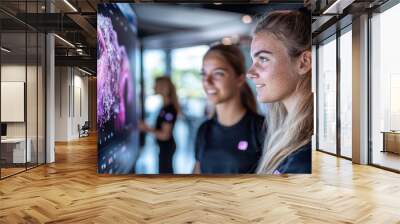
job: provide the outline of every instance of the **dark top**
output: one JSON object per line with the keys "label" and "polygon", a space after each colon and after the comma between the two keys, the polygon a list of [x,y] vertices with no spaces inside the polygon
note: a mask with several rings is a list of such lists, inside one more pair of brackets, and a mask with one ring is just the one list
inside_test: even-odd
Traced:
{"label": "dark top", "polygon": [[[159,113],[157,118],[156,123],[155,129],[157,130],[161,130],[162,124],[162,123],[166,122],[172,124],[172,128],[173,128],[177,118],[177,112],[175,108],[172,104],[170,104],[162,107]],[[175,145],[175,141],[173,136],[171,132],[171,136],[170,139],[166,140],[158,140],[157,138],[157,143],[160,145]]]}
{"label": "dark top", "polygon": [[311,142],[310,142],[305,145],[301,147],[297,150],[291,153],[288,157],[284,159],[275,172],[275,174],[291,173],[302,174],[311,174],[312,159],[312,155]]}
{"label": "dark top", "polygon": [[200,162],[201,173],[251,173],[255,171],[259,158],[261,157],[263,144],[265,134],[263,126],[264,120],[263,116],[248,111],[240,121],[233,125],[228,127],[221,125],[215,117],[204,122],[200,127],[197,134],[195,146],[196,154],[196,160]]}

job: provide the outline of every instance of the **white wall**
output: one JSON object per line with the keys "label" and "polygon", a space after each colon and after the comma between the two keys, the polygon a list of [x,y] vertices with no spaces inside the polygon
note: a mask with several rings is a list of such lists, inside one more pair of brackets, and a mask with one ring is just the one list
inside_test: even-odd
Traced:
{"label": "white wall", "polygon": [[68,141],[68,116],[69,118],[68,109],[69,106],[68,103],[69,98],[68,93],[68,87],[70,83],[68,73],[69,69],[66,67],[56,67],[55,70],[55,128],[55,141]]}
{"label": "white wall", "polygon": [[[56,80],[55,87],[56,85],[55,98],[55,139],[57,141],[67,141],[79,138],[78,128],[78,124],[83,125],[85,121],[88,121],[88,78],[83,76],[84,74],[75,68],[69,67],[56,67]],[[79,106],[81,106],[81,114]]]}

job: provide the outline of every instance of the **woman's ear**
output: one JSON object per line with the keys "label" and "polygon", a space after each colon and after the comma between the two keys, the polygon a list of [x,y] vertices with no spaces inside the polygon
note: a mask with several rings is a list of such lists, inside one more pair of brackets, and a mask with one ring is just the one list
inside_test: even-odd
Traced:
{"label": "woman's ear", "polygon": [[246,80],[246,76],[242,74],[238,77],[238,87],[240,88],[245,84]]}
{"label": "woman's ear", "polygon": [[311,51],[307,50],[303,52],[302,52],[300,56],[299,55],[297,70],[298,68],[298,74],[302,76],[303,75],[304,75],[310,71],[312,66],[312,55]]}

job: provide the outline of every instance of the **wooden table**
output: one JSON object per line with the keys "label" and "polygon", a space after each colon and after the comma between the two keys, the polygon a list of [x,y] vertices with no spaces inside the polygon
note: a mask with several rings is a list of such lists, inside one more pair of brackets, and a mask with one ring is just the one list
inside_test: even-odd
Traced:
{"label": "wooden table", "polygon": [[398,154],[400,154],[400,131],[384,131],[380,132],[383,133],[383,148],[382,152],[390,152]]}

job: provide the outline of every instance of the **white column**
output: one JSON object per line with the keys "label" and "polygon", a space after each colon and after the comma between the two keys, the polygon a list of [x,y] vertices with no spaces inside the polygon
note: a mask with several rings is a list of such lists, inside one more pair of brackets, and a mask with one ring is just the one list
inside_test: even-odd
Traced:
{"label": "white column", "polygon": [[362,15],[354,19],[353,18],[352,31],[352,68],[353,72],[352,83],[352,93],[353,97],[352,102],[352,145],[353,149],[352,154],[352,159],[354,163],[361,164],[368,164],[368,60],[367,62],[368,54],[368,41],[367,37],[368,33],[368,15]]}
{"label": "white column", "polygon": [[47,117],[46,118],[47,123],[46,128],[46,141],[47,145],[46,152],[46,163],[51,163],[55,161],[55,150],[54,146],[55,126],[55,55],[54,50],[55,52],[54,35],[52,34],[47,34],[46,39],[46,50],[47,48],[46,57],[47,64],[46,79],[46,85],[47,89],[46,96],[46,104],[47,102],[46,113]]}
{"label": "white column", "polygon": [[[54,34],[50,33],[46,35],[46,97],[46,163],[50,163],[55,162],[55,147],[54,143],[55,129],[55,45]],[[46,12],[54,12],[54,6],[50,1],[46,1]]]}

